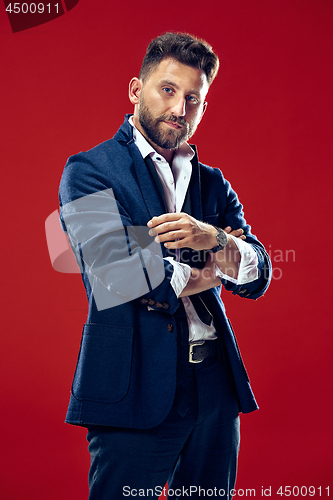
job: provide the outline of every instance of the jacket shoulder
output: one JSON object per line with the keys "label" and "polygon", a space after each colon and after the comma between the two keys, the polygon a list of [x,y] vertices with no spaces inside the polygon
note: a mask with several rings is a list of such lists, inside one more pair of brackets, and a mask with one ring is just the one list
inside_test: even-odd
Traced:
{"label": "jacket shoulder", "polygon": [[201,182],[217,182],[220,188],[222,184],[227,187],[230,185],[228,181],[224,178],[222,171],[218,168],[209,166],[200,162],[199,161],[200,172]]}
{"label": "jacket shoulder", "polygon": [[121,130],[125,127],[122,126],[115,135],[114,137],[102,142],[94,147],[86,151],[82,151],[69,157],[64,168],[59,188],[60,200],[61,204],[64,204],[91,193],[112,188],[115,179],[122,178],[132,165],[132,159],[128,145],[132,142],[128,130],[126,134]]}
{"label": "jacket shoulder", "polygon": [[82,151],[69,157],[66,163],[65,168],[72,164],[76,162],[88,163],[93,164],[97,167],[101,165],[110,160],[110,157],[118,158],[118,155],[122,155],[127,154],[127,150],[126,143],[118,142],[115,138],[111,138],[103,142],[86,151]]}

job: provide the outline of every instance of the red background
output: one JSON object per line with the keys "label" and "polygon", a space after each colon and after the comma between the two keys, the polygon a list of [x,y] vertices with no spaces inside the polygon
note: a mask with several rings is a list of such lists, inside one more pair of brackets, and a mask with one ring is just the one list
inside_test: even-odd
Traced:
{"label": "red background", "polygon": [[128,80],[137,74],[149,39],[167,30],[187,31],[207,39],[221,57],[221,71],[210,92],[208,110],[195,137],[202,162],[221,168],[236,189],[245,208],[246,219],[274,257],[275,277],[265,297],[255,302],[223,294],[261,410],[242,417],[242,437],[237,488],[255,488],[259,497],[262,487],[272,487],[272,498],[279,486],[332,486],[332,311],[331,258],[332,232],[330,225],[332,169],[332,72],[333,4],[332,0],[213,0],[186,2],[122,2],[81,0],[73,10],[51,22],[13,35],[4,10],[0,4],[1,129],[2,241],[2,308],[0,364],[1,396],[1,441],[0,494],[2,500],[80,500],[87,497],[87,474],[89,463],[84,430],[63,424],[86,310],[85,294],[78,275],[59,274],[52,269],[46,246],[44,221],[57,207],[57,190],[64,163],[69,155],[89,148],[113,135],[123,120],[124,113],[133,111],[127,97]]}

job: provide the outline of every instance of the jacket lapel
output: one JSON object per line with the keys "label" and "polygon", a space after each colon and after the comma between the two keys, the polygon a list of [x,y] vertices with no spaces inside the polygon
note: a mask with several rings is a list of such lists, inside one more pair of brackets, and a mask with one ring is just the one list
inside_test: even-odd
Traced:
{"label": "jacket lapel", "polygon": [[133,162],[136,178],[147,210],[151,218],[162,214],[166,212],[163,199],[161,198],[158,187],[156,185],[155,180],[141,154],[134,142],[133,135],[133,130],[131,126],[128,122],[129,115],[126,115],[124,124],[119,129],[113,138],[121,142],[125,142]]}
{"label": "jacket lapel", "polygon": [[[195,155],[191,161],[192,165],[192,173],[189,188],[191,207],[191,214],[196,220],[203,221],[203,215],[201,197],[201,192],[200,171],[198,161],[197,153],[195,145],[190,145],[193,150],[195,151]],[[185,208],[186,200],[185,198],[184,206]]]}
{"label": "jacket lapel", "polygon": [[150,156],[145,157],[145,162],[155,183],[155,185],[159,193],[161,200],[163,203],[164,208],[164,212],[167,214],[168,210],[165,198],[163,187],[160,180],[154,164]]}

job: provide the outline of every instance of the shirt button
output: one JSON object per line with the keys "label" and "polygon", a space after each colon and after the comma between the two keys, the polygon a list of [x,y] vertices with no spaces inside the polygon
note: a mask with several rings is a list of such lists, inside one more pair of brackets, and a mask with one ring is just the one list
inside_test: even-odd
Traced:
{"label": "shirt button", "polygon": [[167,325],[167,328],[169,332],[173,332],[174,330],[174,325],[170,323]]}

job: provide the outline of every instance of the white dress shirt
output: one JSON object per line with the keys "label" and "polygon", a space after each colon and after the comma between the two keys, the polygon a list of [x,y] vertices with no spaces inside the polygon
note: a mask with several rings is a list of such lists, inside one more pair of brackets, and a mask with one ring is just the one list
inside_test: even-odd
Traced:
{"label": "white dress shirt", "polygon": [[[166,202],[169,213],[181,212],[189,184],[192,172],[192,166],[191,161],[195,154],[192,149],[186,142],[174,152],[172,163],[171,167],[164,157],[157,153],[134,125],[132,117],[130,117],[129,122],[133,128],[133,135],[134,141],[144,159],[149,155],[154,164],[163,188]],[[216,266],[216,273],[218,277],[221,277],[236,284],[246,284],[258,278],[258,271],[257,266],[258,262],[257,255],[253,248],[241,239],[232,236],[241,256],[237,280],[226,275]],[[212,340],[217,338],[215,328],[213,324],[209,326],[203,323],[198,316],[192,303],[189,297],[181,297],[187,316],[189,331],[189,342],[193,342],[203,340]],[[186,264],[178,262],[172,257],[165,257],[173,266],[174,270],[171,281],[171,285],[177,297],[179,296],[187,284],[191,274],[191,268]]]}

